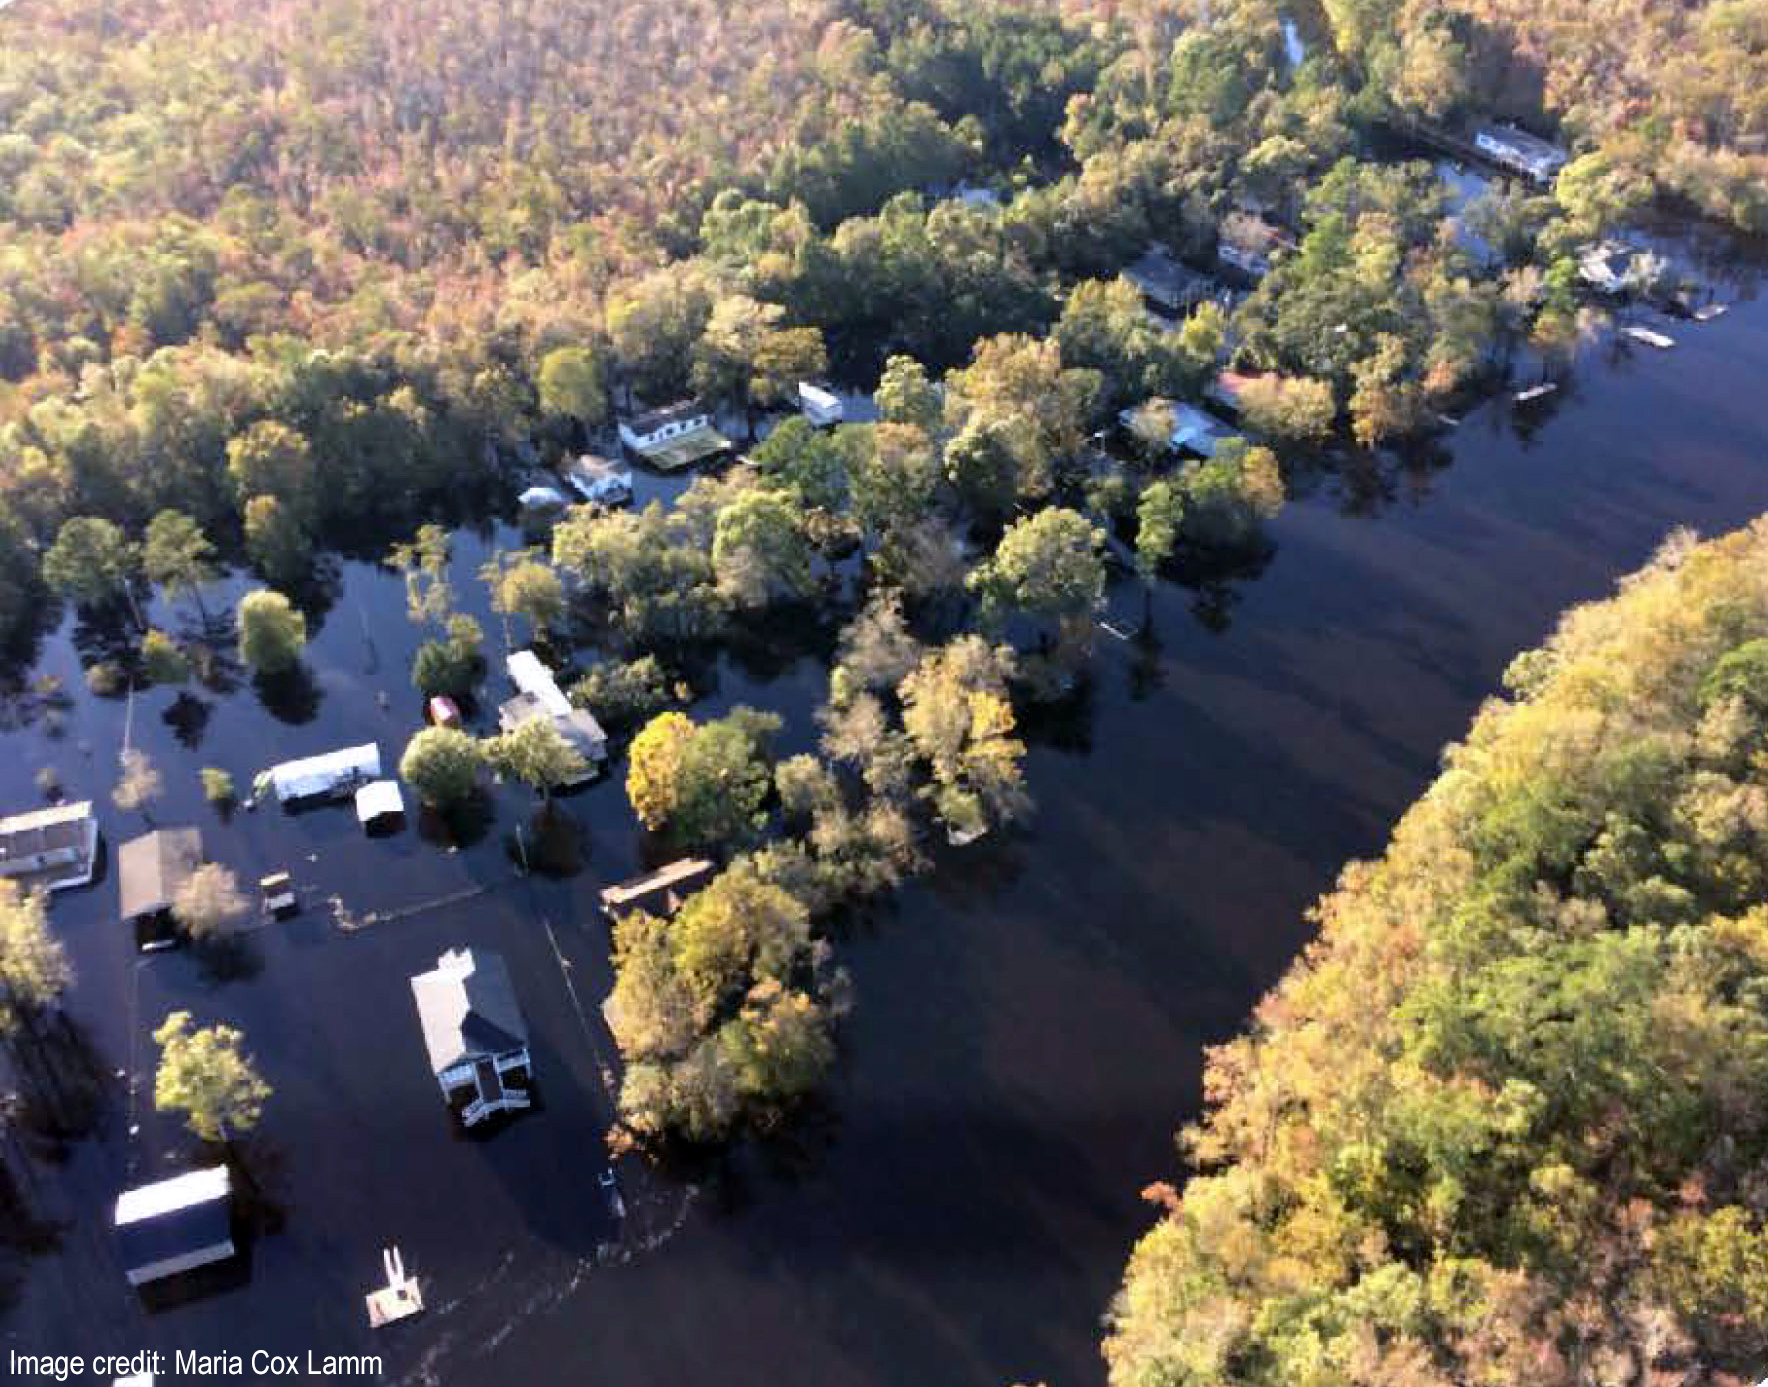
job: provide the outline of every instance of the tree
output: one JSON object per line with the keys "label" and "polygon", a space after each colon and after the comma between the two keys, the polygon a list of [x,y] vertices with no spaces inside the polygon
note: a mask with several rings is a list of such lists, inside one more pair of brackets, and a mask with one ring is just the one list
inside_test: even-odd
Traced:
{"label": "tree", "polygon": [[1077,453],[1103,385],[1098,370],[1066,368],[1057,340],[1004,334],[978,342],[971,365],[948,376],[945,409],[946,424],[956,433],[971,424],[992,425],[996,437],[1009,448],[1017,467],[1015,494],[1035,499],[1045,497],[1053,487],[1055,464]]}
{"label": "tree", "polygon": [[1022,817],[1031,807],[1019,766],[1025,747],[1013,735],[1016,720],[1005,688],[1015,666],[1011,652],[972,635],[959,637],[942,649],[927,654],[904,678],[898,690],[903,706],[903,724],[916,750],[932,770],[934,781],[928,795],[955,842],[968,842],[995,825]]}
{"label": "tree", "polygon": [[134,599],[130,587],[139,567],[139,553],[119,528],[109,520],[96,517],[73,517],[64,522],[42,561],[43,580],[54,590],[84,605],[97,607],[123,596],[134,612]]}
{"label": "tree", "polygon": [[401,757],[398,773],[428,805],[445,806],[459,802],[474,793],[486,759],[485,750],[475,738],[457,728],[429,727],[414,733]]}
{"label": "tree", "polygon": [[184,1112],[187,1127],[204,1141],[224,1142],[253,1129],[261,1118],[263,1107],[272,1092],[242,1048],[245,1036],[237,1029],[224,1025],[193,1028],[190,1012],[173,1011],[152,1034],[161,1051],[154,1092],[156,1110]]}
{"label": "tree", "polygon": [[244,538],[247,554],[260,573],[273,585],[292,586],[309,573],[313,559],[313,540],[293,509],[274,496],[256,495],[246,501],[243,511]]}
{"label": "tree", "polygon": [[698,725],[681,713],[669,712],[658,715],[636,736],[631,748],[627,786],[629,798],[642,822],[653,831],[666,829],[683,845],[707,847],[746,839],[758,829],[771,784],[766,757],[767,741],[779,727],[779,718],[739,706],[724,718]]}
{"label": "tree", "polygon": [[464,614],[454,614],[447,618],[448,639],[421,643],[414,657],[412,675],[413,686],[427,698],[442,694],[461,698],[470,693],[483,671],[483,632],[476,620]]}
{"label": "tree", "polygon": [[411,542],[394,546],[388,557],[389,565],[404,574],[408,616],[414,624],[445,623],[452,606],[453,593],[448,574],[450,556],[449,535],[442,526],[426,523],[419,529]]}
{"label": "tree", "polygon": [[1186,503],[1183,489],[1164,477],[1145,488],[1138,503],[1137,516],[1136,558],[1138,570],[1146,582],[1152,584],[1160,569],[1171,557],[1175,550],[1184,520]]}
{"label": "tree", "polygon": [[549,718],[535,717],[492,739],[487,749],[488,759],[501,771],[528,785],[548,801],[554,789],[578,782],[589,774],[591,767],[581,752],[559,732]]}
{"label": "tree", "polygon": [[143,636],[139,650],[142,669],[149,682],[156,685],[175,685],[184,683],[190,676],[191,668],[190,661],[174,639],[164,632],[151,627]]}
{"label": "tree", "polygon": [[230,805],[236,798],[235,784],[231,774],[224,769],[212,767],[203,767],[200,772],[200,778],[205,798],[212,804],[220,806]]}
{"label": "tree", "polygon": [[194,520],[180,512],[168,509],[157,513],[148,525],[142,550],[142,565],[148,579],[171,594],[188,592],[203,612],[201,588],[216,577],[213,547]]}
{"label": "tree", "polygon": [[968,586],[981,597],[986,615],[997,620],[1013,610],[1061,622],[1090,621],[1103,598],[1105,572],[1100,552],[1104,537],[1100,530],[1071,509],[1053,507],[1014,523],[1004,534],[993,556],[973,572]]}
{"label": "tree", "polygon": [[196,868],[175,893],[171,908],[173,916],[192,939],[208,941],[230,935],[243,922],[251,907],[231,870],[217,863],[204,863]]}
{"label": "tree", "polygon": [[244,594],[237,609],[239,656],[248,667],[261,674],[276,674],[292,668],[298,661],[307,639],[306,619],[279,591],[260,589]]}
{"label": "tree", "polygon": [[49,929],[44,893],[25,890],[11,879],[0,879],[0,1037],[8,1034],[26,1018],[55,1004],[73,980],[73,972],[62,944]]}
{"label": "tree", "polygon": [[307,437],[277,420],[259,420],[227,443],[227,470],[242,505],[259,496],[273,497],[305,529],[311,529],[320,514],[322,495],[317,469]]}
{"label": "tree", "polygon": [[847,476],[842,447],[832,435],[816,428],[801,415],[784,420],[749,455],[749,460],[770,487],[792,491],[803,505],[833,512],[842,509],[847,497]]}
{"label": "tree", "polygon": [[557,347],[542,359],[537,375],[538,396],[542,410],[549,414],[571,420],[583,427],[593,427],[604,422],[607,415],[607,384],[602,360],[593,350],[580,344]]}
{"label": "tree", "polygon": [[112,792],[113,803],[124,812],[141,811],[146,818],[148,805],[163,793],[163,782],[159,771],[147,754],[139,749],[131,747],[124,749],[120,755],[120,777]]}
{"label": "tree", "polygon": [[891,356],[885,364],[874,398],[882,419],[888,422],[913,426],[931,437],[939,427],[944,399],[939,386],[930,380],[925,368],[911,356]]}
{"label": "tree", "polygon": [[1242,378],[1237,387],[1239,409],[1247,427],[1252,433],[1280,441],[1314,444],[1322,443],[1329,437],[1336,417],[1336,407],[1330,385],[1325,382],[1298,377],[1286,377],[1273,373]]}
{"label": "tree", "polygon": [[787,493],[753,487],[740,493],[717,513],[712,550],[713,569],[721,591],[739,606],[763,607],[775,596],[802,597],[812,588],[811,549],[801,522],[802,510]]}
{"label": "tree", "polygon": [[490,585],[492,609],[503,614],[524,617],[536,633],[544,632],[557,624],[564,613],[565,603],[563,587],[556,572],[532,550],[515,554],[500,554],[482,568],[480,577]]}

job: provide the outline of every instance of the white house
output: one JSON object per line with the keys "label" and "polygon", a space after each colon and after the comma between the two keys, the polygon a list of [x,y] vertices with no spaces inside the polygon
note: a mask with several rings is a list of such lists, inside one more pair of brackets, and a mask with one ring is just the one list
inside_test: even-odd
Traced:
{"label": "white house", "polygon": [[410,979],[431,1068],[445,1100],[468,1127],[495,1113],[528,1107],[531,1101],[527,1086],[531,1072],[527,1030],[504,960],[495,953],[461,948],[442,953],[435,969]]}
{"label": "white house", "polygon": [[232,1256],[230,1179],[227,1167],[219,1165],[122,1192],[116,1203],[114,1220],[127,1280],[136,1287]]}
{"label": "white house", "polygon": [[499,725],[507,733],[535,718],[545,718],[551,721],[556,730],[581,753],[588,765],[587,774],[574,783],[580,783],[597,775],[607,756],[607,736],[590,711],[574,706],[558,686],[555,675],[532,651],[524,649],[510,653],[506,661],[506,669],[519,694],[499,706]]}
{"label": "white house", "polygon": [[398,782],[390,779],[381,779],[369,783],[357,789],[354,799],[357,816],[364,829],[372,833],[396,827],[404,813],[402,794]]}
{"label": "white house", "polygon": [[1523,174],[1539,183],[1551,183],[1568,160],[1568,153],[1560,147],[1513,126],[1500,124],[1484,126],[1476,132],[1474,143],[1477,149],[1496,164]]}
{"label": "white house", "polygon": [[[1169,411],[1173,422],[1168,446],[1176,451],[1189,451],[1205,458],[1213,457],[1220,443],[1235,435],[1233,429],[1223,421],[1189,404],[1154,398],[1140,409],[1163,408]],[[1132,408],[1120,411],[1119,420],[1125,429],[1133,429],[1140,411]]]}
{"label": "white house", "polygon": [[611,460],[597,455],[585,454],[564,464],[560,469],[563,479],[584,501],[607,506],[623,505],[631,501],[633,494],[633,475],[630,469],[621,467]]}
{"label": "white house", "polygon": [[51,891],[88,883],[93,874],[99,828],[90,801],[80,801],[31,811],[0,819],[0,876],[14,879],[27,887],[41,886]]}
{"label": "white house", "polygon": [[819,426],[830,426],[840,424],[844,418],[844,404],[837,395],[814,384],[800,381],[796,387],[802,414],[813,424]]}
{"label": "white house", "polygon": [[276,765],[259,777],[259,783],[265,783],[284,805],[308,799],[339,798],[352,793],[360,786],[381,777],[381,763],[377,744],[370,743]]}
{"label": "white house", "polygon": [[618,422],[618,433],[624,443],[637,452],[644,453],[697,430],[712,427],[712,416],[709,410],[694,401],[681,401],[671,405],[648,411]]}

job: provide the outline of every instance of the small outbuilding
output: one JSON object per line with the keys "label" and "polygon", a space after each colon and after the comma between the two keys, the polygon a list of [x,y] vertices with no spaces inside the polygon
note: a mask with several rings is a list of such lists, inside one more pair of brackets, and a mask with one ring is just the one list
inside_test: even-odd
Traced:
{"label": "small outbuilding", "polygon": [[121,921],[135,929],[138,945],[145,951],[169,947],[176,939],[170,912],[175,898],[203,861],[202,832],[195,827],[159,829],[122,844],[117,853]]}
{"label": "small outbuilding", "polygon": [[1551,184],[1568,161],[1568,152],[1559,146],[1512,125],[1494,124],[1480,127],[1475,134],[1474,145],[1483,156],[1501,167],[1523,174],[1537,183]]}
{"label": "small outbuilding", "polygon": [[228,1168],[215,1166],[126,1191],[117,1199],[114,1220],[127,1280],[137,1287],[233,1256],[235,1249],[231,1234],[231,1193]]}
{"label": "small outbuilding", "polygon": [[707,884],[716,873],[716,865],[708,859],[683,858],[605,888],[600,894],[601,909],[612,920],[640,910],[663,917],[674,915],[686,898]]}
{"label": "small outbuilding", "polygon": [[837,425],[843,422],[845,412],[843,403],[839,396],[830,391],[812,383],[800,381],[797,386],[797,394],[802,414],[812,424],[821,427]]}
{"label": "small outbuilding", "polygon": [[404,813],[402,796],[398,783],[389,779],[381,779],[362,786],[355,792],[355,806],[358,820],[369,833],[393,831],[402,822]]}
{"label": "small outbuilding", "polygon": [[0,876],[16,881],[21,887],[54,890],[85,884],[91,881],[96,859],[98,825],[90,801],[80,801],[30,811],[0,819]]}
{"label": "small outbuilding", "polygon": [[440,955],[435,969],[410,980],[432,1072],[446,1101],[469,1127],[496,1112],[529,1107],[531,1100],[527,1087],[531,1072],[527,1028],[504,960],[496,953],[459,948]]}

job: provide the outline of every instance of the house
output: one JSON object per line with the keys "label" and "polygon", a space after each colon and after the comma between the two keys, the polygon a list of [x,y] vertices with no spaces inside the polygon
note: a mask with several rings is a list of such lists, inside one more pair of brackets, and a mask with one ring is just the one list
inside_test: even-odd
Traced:
{"label": "house", "polygon": [[469,1127],[495,1112],[528,1107],[531,1102],[527,1087],[531,1069],[526,1026],[504,960],[496,953],[460,948],[441,954],[435,970],[412,977],[410,981],[433,1074],[446,1101]]}
{"label": "house", "polygon": [[607,736],[590,711],[574,706],[559,687],[551,670],[530,649],[512,652],[506,661],[506,670],[520,693],[499,706],[499,726],[507,733],[535,718],[548,718],[557,731],[581,753],[589,766],[588,774],[573,783],[581,783],[597,774],[607,757]]}
{"label": "house", "polygon": [[0,877],[10,878],[26,889],[40,887],[52,891],[89,883],[93,875],[99,831],[90,801],[79,801],[0,818]]}
{"label": "house", "polygon": [[397,781],[382,779],[368,783],[355,792],[355,808],[360,823],[370,833],[386,831],[396,828],[403,818],[404,810],[401,792]]}
{"label": "house", "polygon": [[1499,166],[1524,175],[1538,183],[1550,184],[1568,161],[1569,155],[1563,148],[1511,125],[1495,124],[1482,127],[1475,132],[1474,145],[1481,154]]}
{"label": "house", "polygon": [[381,777],[381,763],[377,744],[370,743],[277,765],[258,778],[257,786],[267,786],[284,806],[309,800],[342,798],[353,793],[357,787]]}
{"label": "house", "polygon": [[233,1256],[230,1177],[226,1166],[215,1166],[122,1192],[116,1203],[114,1221],[128,1283],[136,1287]]}
{"label": "house", "polygon": [[1218,230],[1217,255],[1221,262],[1256,280],[1268,273],[1278,251],[1292,247],[1292,242],[1276,227],[1259,215],[1243,211],[1233,211],[1224,217]]}
{"label": "house", "polygon": [[811,423],[820,427],[840,424],[844,418],[844,404],[837,395],[811,383],[800,381],[796,387],[801,411]]}
{"label": "house", "polygon": [[619,422],[618,432],[623,444],[650,464],[663,470],[677,470],[730,447],[730,442],[714,428],[711,412],[695,402],[683,401],[663,408],[647,411]]}
{"label": "house", "polygon": [[120,918],[125,925],[133,926],[139,947],[147,952],[168,947],[176,941],[169,912],[178,894],[204,860],[201,830],[188,827],[156,830],[126,842],[118,849],[118,872],[120,892]]}
{"label": "house", "polygon": [[[1173,423],[1168,446],[1175,451],[1188,451],[1205,458],[1213,457],[1220,443],[1236,435],[1231,427],[1216,417],[1189,404],[1156,398],[1149,401],[1140,409],[1163,408],[1170,411]],[[1119,421],[1125,429],[1133,430],[1140,412],[1137,408],[1120,411]]]}
{"label": "house", "polygon": [[1166,246],[1154,243],[1122,273],[1141,293],[1149,309],[1168,318],[1180,317],[1197,304],[1212,297],[1218,287],[1213,280],[1180,263]]}
{"label": "house", "polygon": [[708,883],[716,872],[716,865],[708,859],[684,858],[605,888],[600,894],[601,910],[612,920],[640,910],[662,917],[672,916],[687,897]]}
{"label": "house", "polygon": [[633,495],[633,475],[630,469],[621,467],[615,462],[599,455],[585,454],[561,465],[562,479],[587,502],[612,507],[629,503]]}

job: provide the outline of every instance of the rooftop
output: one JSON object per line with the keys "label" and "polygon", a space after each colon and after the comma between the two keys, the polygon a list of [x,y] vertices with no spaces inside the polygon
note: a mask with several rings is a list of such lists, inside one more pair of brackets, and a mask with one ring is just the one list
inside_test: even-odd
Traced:
{"label": "rooftop", "polygon": [[461,948],[441,954],[436,969],[410,979],[432,1069],[438,1075],[460,1063],[524,1048],[527,1043],[527,1028],[504,960],[496,953]]}
{"label": "rooftop", "polygon": [[1215,287],[1212,279],[1180,263],[1164,245],[1154,244],[1124,270],[1124,274],[1144,295],[1170,307],[1181,307],[1208,296]]}
{"label": "rooftop", "polygon": [[605,888],[600,894],[601,905],[608,914],[615,915],[640,907],[649,898],[660,895],[675,903],[666,907],[669,914],[680,902],[679,897],[688,894],[706,881],[717,869],[709,859],[683,858]]}
{"label": "rooftop", "polygon": [[136,1222],[160,1217],[200,1204],[227,1198],[230,1192],[230,1180],[227,1166],[217,1166],[191,1172],[123,1192],[118,1198],[115,1211],[115,1224],[120,1227]]}
{"label": "rooftop", "polygon": [[673,471],[685,468],[707,457],[730,448],[730,440],[708,423],[676,436],[662,443],[641,450],[646,460],[661,471]]}
{"label": "rooftop", "polygon": [[127,921],[157,914],[169,908],[178,891],[202,862],[202,835],[197,827],[156,830],[122,844],[118,851],[118,872],[120,884],[121,918]]}
{"label": "rooftop", "polygon": [[710,411],[694,400],[682,400],[669,405],[644,411],[624,422],[633,433],[644,436],[673,423],[685,423],[694,419],[708,416]]}

